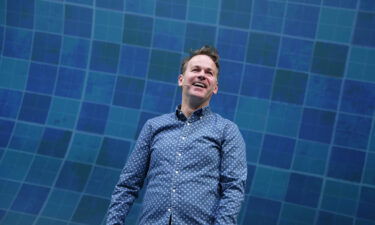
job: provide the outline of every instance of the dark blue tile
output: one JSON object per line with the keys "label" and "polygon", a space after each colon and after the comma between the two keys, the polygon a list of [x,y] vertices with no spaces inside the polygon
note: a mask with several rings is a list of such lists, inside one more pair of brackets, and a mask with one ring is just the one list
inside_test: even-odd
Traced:
{"label": "dark blue tile", "polygon": [[253,11],[251,28],[255,30],[259,30],[280,33],[282,28],[283,23],[283,19],[285,15],[285,2],[270,1],[258,0],[254,0],[254,7]]}
{"label": "dark blue tile", "polygon": [[72,133],[71,131],[58,129],[50,128],[46,128],[45,130],[38,149],[38,154],[39,154],[60,158],[64,158],[65,155],[68,148]]}
{"label": "dark blue tile", "polygon": [[54,89],[56,79],[57,75],[57,67],[44,64],[32,63],[31,62],[29,69],[29,73],[26,90],[27,89],[29,91],[36,92],[44,94],[52,94]]}
{"label": "dark blue tile", "polygon": [[365,149],[367,148],[372,121],[372,119],[370,118],[352,115],[340,114],[339,115],[336,127],[334,143],[339,145],[356,148]]}
{"label": "dark blue tile", "polygon": [[327,109],[336,110],[337,108],[341,87],[341,80],[339,79],[321,76],[310,75],[308,84],[305,105],[309,106]]}
{"label": "dark blue tile", "polygon": [[276,70],[276,76],[274,80],[272,95],[272,100],[276,101],[280,101],[295,104],[302,104],[304,99],[305,91],[308,77],[306,73],[302,73],[298,72],[283,70]]}
{"label": "dark blue tile", "polygon": [[91,170],[91,166],[90,165],[74,162],[69,161],[65,161],[63,166],[61,170],[55,185],[57,187],[74,191],[82,192],[87,182],[87,180]]}
{"label": "dark blue tile", "polygon": [[232,0],[230,1],[223,1],[221,5],[220,14],[220,25],[223,25],[231,27],[245,28],[245,29],[249,28],[250,24],[251,13],[252,7],[252,1],[250,0]]}
{"label": "dark blue tile", "polygon": [[84,195],[81,199],[77,208],[72,218],[72,221],[80,223],[96,225],[100,225],[106,213],[109,204],[109,200],[92,196],[90,196]]}
{"label": "dark blue tile", "polygon": [[48,217],[60,219],[65,220],[70,220],[76,208],[81,197],[81,193],[78,193],[70,191],[63,190],[56,188],[54,188],[51,192],[50,196],[49,197],[41,214],[42,215]]}
{"label": "dark blue tile", "polygon": [[65,5],[65,14],[64,21],[65,19],[64,28],[64,34],[82,37],[90,38],[91,36],[93,13],[92,9],[84,7],[69,5]]}
{"label": "dark blue tile", "polygon": [[321,193],[322,183],[322,178],[305,175],[294,173],[292,173],[290,177],[288,191],[285,200],[288,202],[295,203],[301,205],[312,207],[317,207],[319,199]]}
{"label": "dark blue tile", "polygon": [[192,23],[188,23],[187,25],[185,37],[184,51],[187,52],[193,49],[197,49],[203,46],[204,45],[214,45],[215,41],[216,33],[216,27],[212,26],[198,24]]}
{"label": "dark blue tile", "polygon": [[155,12],[156,16],[171,18],[176,19],[185,20],[186,16],[187,6],[187,0],[156,0],[156,7]]}
{"label": "dark blue tile", "polygon": [[304,108],[300,129],[299,136],[302,140],[303,139],[321,142],[329,144],[331,141],[336,114],[335,112],[325,111],[314,109]]}
{"label": "dark blue tile", "polygon": [[32,56],[32,60],[37,61],[43,62],[47,63],[58,64],[61,46],[61,37],[60,35],[56,35],[38,32],[37,31],[34,35],[33,46]]}
{"label": "dark blue tile", "polygon": [[149,64],[148,78],[155,80],[163,81],[175,84],[177,83],[178,75],[180,72],[179,68],[181,55],[178,53],[173,53],[171,52],[158,50],[154,49],[151,53],[150,66]]}
{"label": "dark blue tile", "polygon": [[139,13],[143,14],[154,15],[155,7],[155,1],[157,0],[148,0],[144,1],[134,0],[125,0],[126,4],[126,11]]}
{"label": "dark blue tile", "polygon": [[104,133],[106,123],[109,111],[109,107],[106,105],[97,104],[84,102],[82,105],[79,119],[77,127],[78,131],[79,130],[95,133],[102,134]]}
{"label": "dark blue tile", "polygon": [[146,112],[141,112],[140,117],[138,123],[136,134],[135,136],[138,137],[140,132],[147,120],[155,117],[161,114]]}
{"label": "dark blue tile", "polygon": [[14,122],[6,120],[4,120],[0,119],[0,147],[5,147],[7,146],[11,136],[14,125]]}
{"label": "dark blue tile", "polygon": [[316,5],[320,6],[322,1],[323,0],[289,0],[289,2],[300,3],[304,3],[309,4]]}
{"label": "dark blue tile", "polygon": [[51,101],[51,97],[49,96],[41,95],[37,94],[25,93],[24,96],[22,106],[19,114],[18,119],[26,121],[39,123],[44,124],[46,120]]}
{"label": "dark blue tile", "polygon": [[96,70],[105,72],[116,73],[119,59],[120,47],[120,45],[106,42],[98,41],[93,41],[92,45],[92,49],[90,67],[91,70]]}
{"label": "dark blue tile", "polygon": [[85,96],[85,100],[100,103],[106,104],[110,102],[111,102],[113,95],[116,78],[117,77],[105,74],[93,72],[91,72],[86,83]]}
{"label": "dark blue tile", "polygon": [[42,185],[52,185],[57,175],[60,168],[61,162],[61,160],[48,157],[39,156],[35,156],[35,157],[27,175],[26,180],[28,182],[29,182]]}
{"label": "dark blue tile", "polygon": [[[86,5],[92,6],[93,5],[93,1],[95,0],[64,0],[67,2],[76,3]],[[59,1],[65,1],[63,0],[56,0]]]}
{"label": "dark blue tile", "polygon": [[119,169],[123,168],[130,150],[130,142],[118,139],[108,138],[104,138],[96,163],[96,164],[105,166],[110,167],[118,168]]}
{"label": "dark blue tile", "polygon": [[34,214],[38,214],[44,203],[50,190],[49,188],[32,185],[27,184],[23,184],[23,185],[12,205],[11,209],[14,210],[26,213]]}
{"label": "dark blue tile", "polygon": [[185,22],[166,20],[168,19],[156,19],[155,22],[154,26],[153,43],[153,47],[155,48],[159,48],[174,51],[181,51],[183,50],[185,35],[186,28],[186,24]]}
{"label": "dark blue tile", "polygon": [[345,68],[348,50],[348,46],[344,45],[340,45],[331,43],[316,42],[314,50],[313,59],[312,64],[311,71],[317,73],[335,77],[343,77]]}
{"label": "dark blue tile", "polygon": [[246,61],[249,63],[264,65],[269,66],[275,66],[277,58],[280,41],[280,37],[275,35],[266,34],[260,33],[250,33],[248,42],[247,51],[247,56]]}
{"label": "dark blue tile", "polygon": [[[9,181],[11,180],[0,179],[0,187],[2,191],[0,206],[1,209],[8,209],[11,205],[11,204],[17,195],[18,192],[21,185],[19,182]],[[1,215],[0,217],[0,222],[1,220]]]}
{"label": "dark blue tile", "polygon": [[352,225],[354,221],[353,218],[345,216],[332,213],[323,211],[320,211],[318,217],[318,219],[316,225]]}
{"label": "dark blue tile", "polygon": [[262,164],[281,168],[290,169],[293,156],[295,144],[295,140],[290,138],[283,137],[272,135],[266,135],[263,141],[262,150],[259,162]]}
{"label": "dark blue tile", "polygon": [[3,117],[16,118],[18,114],[22,99],[22,92],[11,90],[5,89],[1,89],[0,87],[0,116]]}
{"label": "dark blue tile", "polygon": [[63,43],[61,51],[61,64],[78,68],[86,68],[88,62],[90,42],[87,40],[74,37],[71,37],[65,36],[63,40]]}
{"label": "dark blue tile", "polygon": [[246,210],[246,214],[243,221],[243,224],[264,225],[272,225],[277,224],[278,219],[281,207],[281,202],[266,199],[250,196],[248,201],[247,204]]}
{"label": "dark blue tile", "polygon": [[242,73],[243,64],[241,63],[234,62],[222,60],[220,62],[220,70],[218,79],[219,85],[219,91],[227,92],[235,94],[238,94],[240,88]]}
{"label": "dark blue tile", "polygon": [[144,16],[125,14],[124,20],[123,39],[123,43],[137,45],[147,47],[151,46],[153,26],[153,18]]}
{"label": "dark blue tile", "polygon": [[28,28],[32,29],[33,28],[34,20],[34,9],[35,1],[33,0],[28,1],[18,0],[10,0],[12,1],[7,1],[6,17],[7,25],[10,26]]}
{"label": "dark blue tile", "polygon": [[118,77],[117,79],[116,86],[113,99],[113,104],[115,105],[122,106],[139,109],[141,105],[145,86],[145,82],[146,81],[135,78],[123,77]]}
{"label": "dark blue tile", "polygon": [[176,88],[176,86],[171,84],[160,83],[158,82],[148,81],[145,88],[145,92],[143,95],[143,101],[142,105],[144,110],[145,109],[156,113],[165,113],[170,112],[173,107],[172,104],[173,104],[173,100],[172,96],[174,96]]}
{"label": "dark blue tile", "polygon": [[105,168],[99,167],[95,167],[88,181],[88,184],[85,191],[87,193],[96,195],[101,196],[106,198],[110,198],[112,193],[115,186],[118,181],[120,174],[120,170],[116,170]]}
{"label": "dark blue tile", "polygon": [[357,7],[357,0],[323,0],[323,5],[328,6],[338,7],[341,8],[356,9]]}
{"label": "dark blue tile", "polygon": [[344,84],[344,89],[343,89],[341,105],[340,110],[346,112],[359,114],[371,116],[375,113],[375,83],[367,83],[358,81],[346,80]]}
{"label": "dark blue tile", "polygon": [[277,225],[310,225],[314,224],[315,219],[316,215],[315,209],[309,208],[306,207],[293,204],[285,203],[287,204],[283,204],[282,213],[281,211],[280,217],[280,221]]}
{"label": "dark blue tile", "polygon": [[5,33],[5,37],[3,55],[6,56],[20,58],[25,59],[29,59],[31,54],[33,33],[32,31],[14,28],[8,27],[10,28],[6,28]]}
{"label": "dark blue tile", "polygon": [[371,187],[362,187],[360,197],[359,204],[357,212],[357,217],[368,219],[374,221],[375,221],[375,188]]}
{"label": "dark blue tile", "polygon": [[262,147],[263,134],[257,132],[246,130],[240,129],[240,130],[245,141],[246,147],[246,153],[247,161],[250,162],[254,162],[254,163],[258,162],[259,155]]}
{"label": "dark blue tile", "polygon": [[55,90],[55,95],[65,97],[80,99],[82,94],[84,81],[85,79],[85,71],[81,70],[74,69],[62,67],[59,67],[57,82]]}
{"label": "dark blue tile", "polygon": [[329,162],[329,166],[327,175],[335,178],[342,179],[355,182],[360,182],[361,180],[364,165],[365,157],[365,152],[336,147],[332,147],[331,154]]}
{"label": "dark blue tile", "polygon": [[95,1],[96,7],[98,7],[110,9],[122,11],[124,8],[124,1],[112,0],[97,0]]}
{"label": "dark blue tile", "polygon": [[229,94],[219,93],[217,94],[212,96],[211,103],[210,101],[210,106],[212,106],[213,111],[230,120],[234,120],[235,111],[237,102],[238,96]]}
{"label": "dark blue tile", "polygon": [[147,73],[147,69],[149,64],[149,54],[150,50],[146,48],[137,47],[128,45],[122,45],[121,50],[121,55],[119,69],[119,73],[122,74],[129,76],[138,77],[146,77]]}
{"label": "dark blue tile", "polygon": [[302,37],[315,38],[316,29],[319,17],[319,7],[312,6],[306,5],[292,4],[288,4],[287,9],[285,20],[284,33],[290,35]]}
{"label": "dark blue tile", "polygon": [[312,41],[296,39],[292,38],[283,38],[282,40],[279,59],[278,64],[279,67],[288,69],[305,71],[309,71],[310,67],[310,63],[312,58],[313,47],[313,43]]}
{"label": "dark blue tile", "polygon": [[241,94],[243,95],[261,98],[268,99],[270,98],[271,93],[272,89],[272,85],[274,77],[274,69],[260,66],[250,65],[246,65],[245,71],[243,75],[241,90]]}
{"label": "dark blue tile", "polygon": [[217,45],[218,50],[220,53],[220,57],[224,59],[228,59],[240,61],[242,62],[243,61],[245,56],[246,44],[248,37],[248,33],[243,31],[231,29],[227,29],[221,28],[223,29],[219,29]]}
{"label": "dark blue tile", "polygon": [[361,0],[360,3],[359,8],[362,10],[370,11],[375,12],[375,1],[371,0]]}
{"label": "dark blue tile", "polygon": [[245,193],[248,194],[250,193],[250,188],[251,190],[252,183],[254,176],[256,168],[255,166],[251,165],[248,164],[247,167],[247,177],[245,189]]}

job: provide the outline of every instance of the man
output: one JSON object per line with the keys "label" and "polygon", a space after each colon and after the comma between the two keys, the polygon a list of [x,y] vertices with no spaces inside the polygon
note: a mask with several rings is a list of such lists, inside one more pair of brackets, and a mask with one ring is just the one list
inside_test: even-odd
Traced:
{"label": "man", "polygon": [[202,224],[228,225],[235,224],[240,207],[244,197],[244,187],[247,175],[247,168],[244,141],[236,125],[211,111],[209,104],[212,95],[218,92],[219,57],[215,48],[205,46],[193,52],[182,62],[181,73],[178,78],[178,84],[182,89],[182,102],[175,113],[166,114],[149,120],[145,124],[140,134],[135,147],[128,160],[122,172],[113,194],[108,214],[107,225],[122,224],[146,177],[148,182],[143,204],[143,208],[140,220],[140,225],[166,225],[170,224],[183,225],[198,225]]}

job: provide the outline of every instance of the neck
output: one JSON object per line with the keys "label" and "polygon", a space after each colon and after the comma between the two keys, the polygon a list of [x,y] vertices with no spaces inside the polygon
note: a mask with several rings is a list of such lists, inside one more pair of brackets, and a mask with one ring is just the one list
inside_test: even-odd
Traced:
{"label": "neck", "polygon": [[195,103],[191,101],[184,101],[184,98],[181,105],[181,110],[186,117],[189,118],[192,114],[192,113],[198,109],[208,106],[208,102]]}

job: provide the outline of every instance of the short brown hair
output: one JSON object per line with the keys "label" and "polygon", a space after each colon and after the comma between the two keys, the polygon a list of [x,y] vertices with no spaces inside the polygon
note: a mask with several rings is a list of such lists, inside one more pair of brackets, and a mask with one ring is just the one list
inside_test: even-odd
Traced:
{"label": "short brown hair", "polygon": [[199,49],[193,50],[190,51],[190,55],[185,58],[184,59],[181,64],[181,68],[180,69],[182,75],[185,72],[187,64],[190,60],[192,58],[197,55],[206,55],[212,59],[216,66],[219,74],[219,67],[220,69],[219,60],[219,56],[218,52],[216,48],[208,45],[205,45]]}

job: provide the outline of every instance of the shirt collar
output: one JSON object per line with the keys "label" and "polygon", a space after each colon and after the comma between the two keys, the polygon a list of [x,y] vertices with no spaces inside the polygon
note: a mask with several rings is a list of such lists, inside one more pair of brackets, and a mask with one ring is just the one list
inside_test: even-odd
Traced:
{"label": "shirt collar", "polygon": [[[206,106],[202,108],[200,108],[198,109],[193,112],[190,118],[193,120],[195,120],[195,118],[201,118],[210,114],[211,112],[210,106]],[[183,121],[187,120],[189,118],[186,118],[186,117],[181,110],[181,105],[178,105],[176,108],[176,114],[177,118]]]}

